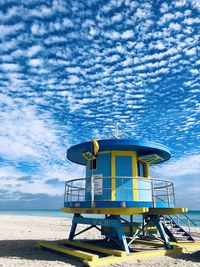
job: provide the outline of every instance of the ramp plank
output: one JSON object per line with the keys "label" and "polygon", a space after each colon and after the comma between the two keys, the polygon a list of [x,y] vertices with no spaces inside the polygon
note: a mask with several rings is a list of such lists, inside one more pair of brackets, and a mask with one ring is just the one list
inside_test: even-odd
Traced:
{"label": "ramp plank", "polygon": [[99,256],[97,255],[82,251],[77,250],[67,247],[65,247],[54,244],[48,242],[40,241],[39,243],[38,241],[38,246],[41,247],[49,249],[66,254],[83,259],[85,260],[92,261],[99,259]]}

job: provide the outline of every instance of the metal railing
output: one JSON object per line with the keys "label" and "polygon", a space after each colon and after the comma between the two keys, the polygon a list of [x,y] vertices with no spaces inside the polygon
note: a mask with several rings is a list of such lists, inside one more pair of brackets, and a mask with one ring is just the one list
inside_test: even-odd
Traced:
{"label": "metal railing", "polygon": [[168,180],[154,178],[142,177],[104,177],[99,175],[93,175],[92,177],[82,178],[70,180],[65,183],[65,195],[64,200],[70,207],[72,203],[88,201],[92,202],[109,201],[112,199],[119,201],[125,201],[129,200],[140,201],[145,201],[152,202],[154,207],[156,207],[156,203],[161,202],[165,202],[167,207],[173,207],[175,203],[174,185],[172,181]]}
{"label": "metal railing", "polygon": [[186,228],[186,230],[190,235],[191,233],[191,227],[197,227],[199,226],[184,213],[181,214],[169,216],[170,220],[171,218],[173,222],[174,219],[175,223],[178,223],[176,224],[181,225]]}

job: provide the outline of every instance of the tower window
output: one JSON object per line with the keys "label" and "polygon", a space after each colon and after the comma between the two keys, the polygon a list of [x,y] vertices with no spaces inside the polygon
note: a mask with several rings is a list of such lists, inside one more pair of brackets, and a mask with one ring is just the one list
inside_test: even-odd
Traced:
{"label": "tower window", "polygon": [[143,177],[147,176],[145,174],[145,164],[142,162],[138,161],[137,164],[137,168],[138,176]]}
{"label": "tower window", "polygon": [[97,159],[96,158],[92,160],[89,160],[88,163],[88,169],[91,170],[95,170],[97,167]]}

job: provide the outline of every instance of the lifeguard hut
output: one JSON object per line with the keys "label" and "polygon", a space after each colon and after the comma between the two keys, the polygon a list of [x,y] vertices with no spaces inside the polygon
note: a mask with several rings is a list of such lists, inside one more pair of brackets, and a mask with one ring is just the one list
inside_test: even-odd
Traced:
{"label": "lifeguard hut", "polygon": [[[98,262],[95,256],[75,250],[75,247],[113,255],[118,256],[135,255],[132,251],[132,246],[135,242],[142,241],[151,243],[153,237],[162,242],[165,249],[165,254],[172,252],[176,246],[174,244],[185,241],[189,242],[193,242],[194,240],[190,233],[181,227],[178,220],[176,222],[175,218],[178,214],[187,212],[187,208],[175,208],[175,195],[173,182],[169,180],[159,179],[151,177],[149,168],[153,165],[160,164],[170,159],[171,155],[169,150],[166,146],[152,142],[132,140],[133,139],[106,139],[104,140],[95,140],[75,145],[68,149],[67,154],[67,158],[72,162],[85,166],[85,178],[73,179],[66,182],[65,191],[65,196],[63,212],[74,214],[71,229],[68,240],[62,242],[69,247],[57,247],[40,242],[40,247],[45,247],[59,251],[85,259],[85,263],[90,266],[97,266]],[[92,228],[97,228],[105,238],[106,245],[100,247],[90,243],[73,240],[76,236],[90,230]],[[85,229],[77,232],[77,224],[88,225]],[[101,259],[101,264],[115,262],[114,259]],[[134,221],[135,215],[140,215],[142,222]],[[185,215],[187,220],[191,220]]]}

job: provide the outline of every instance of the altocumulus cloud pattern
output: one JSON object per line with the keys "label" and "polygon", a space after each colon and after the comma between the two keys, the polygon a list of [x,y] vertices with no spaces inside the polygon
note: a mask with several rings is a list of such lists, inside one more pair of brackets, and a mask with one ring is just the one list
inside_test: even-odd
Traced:
{"label": "altocumulus cloud pattern", "polygon": [[199,70],[200,4],[198,0],[179,1],[117,0],[57,0],[53,1],[33,0],[16,1],[15,0],[0,1],[0,137],[0,207],[29,207],[31,202],[32,207],[61,207],[65,179],[81,177],[82,167],[78,168],[66,161],[66,150],[70,145],[96,137],[105,138],[109,136],[116,122],[120,123],[121,127],[131,137],[137,139],[154,140],[170,146],[172,157],[170,162],[154,169],[153,174],[158,177],[164,176],[175,180],[179,189],[178,201],[183,205],[187,195],[187,206],[192,203],[200,208],[199,189],[200,159],[200,124],[199,120],[200,108]]}

